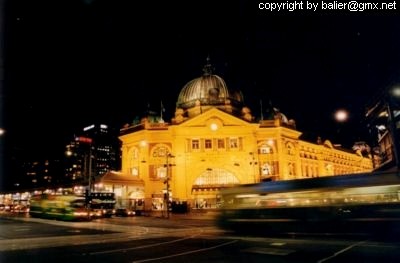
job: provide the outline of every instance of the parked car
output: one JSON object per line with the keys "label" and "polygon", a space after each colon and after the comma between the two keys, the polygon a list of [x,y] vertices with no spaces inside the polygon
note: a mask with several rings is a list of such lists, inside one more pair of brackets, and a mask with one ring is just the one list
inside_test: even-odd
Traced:
{"label": "parked car", "polygon": [[115,211],[115,216],[119,216],[124,217],[131,216],[135,215],[135,212],[130,210],[127,208],[117,208]]}

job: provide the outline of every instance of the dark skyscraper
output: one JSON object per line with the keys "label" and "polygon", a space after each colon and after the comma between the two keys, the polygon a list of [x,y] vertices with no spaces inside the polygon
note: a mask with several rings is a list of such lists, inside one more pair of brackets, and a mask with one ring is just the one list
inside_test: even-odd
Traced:
{"label": "dark skyscraper", "polygon": [[69,182],[81,182],[88,183],[89,175],[93,179],[98,177],[111,170],[120,170],[120,146],[118,136],[118,131],[104,124],[93,124],[83,128],[81,133],[77,136],[66,147],[67,160],[66,161],[66,170],[65,174],[66,178]]}

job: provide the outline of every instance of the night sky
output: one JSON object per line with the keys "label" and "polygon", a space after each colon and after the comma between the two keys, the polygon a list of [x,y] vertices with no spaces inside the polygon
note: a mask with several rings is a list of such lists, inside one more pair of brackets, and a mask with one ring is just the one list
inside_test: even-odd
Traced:
{"label": "night sky", "polygon": [[[364,108],[380,90],[398,81],[400,74],[400,18],[398,11],[368,11],[358,13],[346,11],[313,11],[274,12],[258,9],[257,1],[190,1],[185,5],[172,1],[148,2],[113,0],[14,0],[6,2],[4,40],[5,79],[3,93],[4,125],[7,149],[17,149],[34,158],[63,153],[65,144],[82,128],[95,122],[105,123],[119,128],[145,112],[149,104],[152,110],[159,111],[161,100],[166,108],[166,122],[173,116],[178,93],[186,83],[202,74],[202,69],[209,55],[216,74],[225,79],[228,87],[242,90],[245,101],[255,116],[260,117],[260,99],[265,106],[270,101],[290,119],[294,119],[305,139],[315,141],[318,136],[351,147],[353,141],[365,140]],[[345,108],[351,113],[347,123],[337,123],[332,114],[339,108]]]}

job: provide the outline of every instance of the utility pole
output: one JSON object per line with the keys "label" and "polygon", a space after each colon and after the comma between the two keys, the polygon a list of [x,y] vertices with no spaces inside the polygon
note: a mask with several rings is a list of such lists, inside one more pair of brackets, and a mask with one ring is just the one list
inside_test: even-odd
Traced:
{"label": "utility pole", "polygon": [[253,174],[253,181],[254,179],[253,183],[258,183],[259,181],[257,180],[259,177],[257,173],[256,172],[256,167],[258,164],[257,160],[256,159],[256,152],[249,152],[249,154],[251,157],[250,165],[252,166]]}
{"label": "utility pole", "polygon": [[176,157],[167,151],[166,158],[166,178],[165,182],[166,186],[166,192],[164,196],[164,201],[166,208],[166,214],[167,218],[169,218],[170,200],[170,195],[169,197],[170,189],[170,168],[171,164],[169,163],[169,159],[172,158]]}
{"label": "utility pole", "polygon": [[92,152],[92,146],[93,140],[90,138],[81,136],[76,139],[79,143],[87,145],[89,148],[88,150],[85,146],[84,153],[84,175],[88,181],[84,180],[85,185],[86,183],[87,185],[86,196],[87,200],[85,201],[89,202],[92,188],[92,157],[93,159]]}
{"label": "utility pole", "polygon": [[88,177],[88,189],[89,197],[92,191],[92,148],[90,143],[89,154],[89,160]]}

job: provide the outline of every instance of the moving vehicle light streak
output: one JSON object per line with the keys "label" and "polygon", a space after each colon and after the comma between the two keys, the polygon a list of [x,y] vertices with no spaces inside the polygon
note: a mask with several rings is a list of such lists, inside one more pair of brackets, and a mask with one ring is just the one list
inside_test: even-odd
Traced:
{"label": "moving vehicle light streak", "polygon": [[284,181],[264,182],[257,184],[245,185],[223,190],[221,196],[223,201],[220,213],[217,220],[218,224],[223,228],[242,232],[249,231],[258,233],[296,231],[294,232],[313,231],[332,231],[336,232],[365,231],[382,233],[391,232],[397,232],[400,228],[400,175],[396,173],[373,173],[369,174],[356,174]]}
{"label": "moving vehicle light streak", "polygon": [[89,211],[86,207],[85,202],[86,204],[85,198],[74,195],[57,195],[41,194],[32,197],[30,201],[30,209],[29,214],[33,217],[45,218],[50,219],[55,219],[67,221],[80,220],[90,220],[90,215]]}

